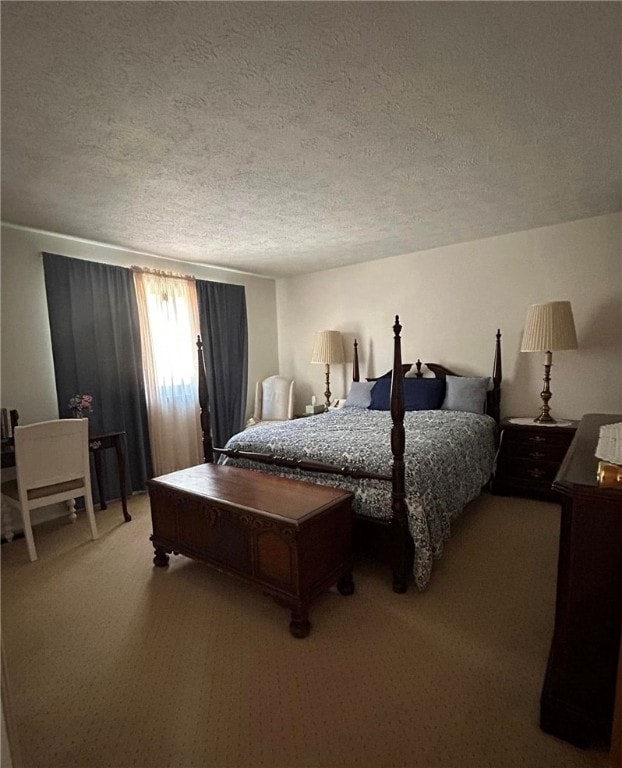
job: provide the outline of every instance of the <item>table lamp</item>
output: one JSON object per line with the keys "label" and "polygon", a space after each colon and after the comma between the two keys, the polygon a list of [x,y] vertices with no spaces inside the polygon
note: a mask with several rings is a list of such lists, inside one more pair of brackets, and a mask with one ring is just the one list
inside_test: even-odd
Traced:
{"label": "table lamp", "polygon": [[531,305],[528,311],[521,347],[521,352],[528,352],[541,351],[545,352],[544,365],[544,386],[541,396],[543,403],[539,414],[533,422],[553,424],[557,421],[551,417],[548,403],[552,395],[550,388],[550,372],[552,365],[552,352],[558,350],[577,349],[577,339],[570,301],[557,301],[548,303]]}
{"label": "table lamp", "polygon": [[315,332],[313,344],[311,363],[320,363],[325,365],[325,379],[326,383],[325,398],[325,411],[329,409],[331,396],[330,385],[330,364],[344,362],[344,353],[342,339],[340,332],[333,330]]}

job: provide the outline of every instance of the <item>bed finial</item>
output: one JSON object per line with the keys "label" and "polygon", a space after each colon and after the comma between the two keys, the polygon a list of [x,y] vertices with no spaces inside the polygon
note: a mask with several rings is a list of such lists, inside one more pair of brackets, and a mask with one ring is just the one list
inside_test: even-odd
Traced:
{"label": "bed finial", "polygon": [[357,340],[355,337],[353,344],[354,351],[353,352],[353,381],[359,382],[360,378],[359,369],[358,346]]}

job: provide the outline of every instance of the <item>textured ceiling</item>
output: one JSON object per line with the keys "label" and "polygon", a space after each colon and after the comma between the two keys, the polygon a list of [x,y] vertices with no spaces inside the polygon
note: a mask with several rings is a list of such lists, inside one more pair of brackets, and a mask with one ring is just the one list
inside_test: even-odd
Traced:
{"label": "textured ceiling", "polygon": [[164,256],[274,276],[301,273],[607,213],[620,209],[621,4],[614,2],[249,2],[2,2],[2,218],[7,222],[82,237]]}

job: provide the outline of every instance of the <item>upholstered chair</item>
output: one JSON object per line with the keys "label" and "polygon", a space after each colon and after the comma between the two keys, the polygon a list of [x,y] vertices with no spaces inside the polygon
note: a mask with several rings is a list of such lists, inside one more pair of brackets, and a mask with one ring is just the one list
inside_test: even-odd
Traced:
{"label": "upholstered chair", "polygon": [[246,426],[248,427],[267,422],[275,423],[288,420],[293,418],[295,383],[293,379],[278,375],[274,375],[256,383],[254,412]]}

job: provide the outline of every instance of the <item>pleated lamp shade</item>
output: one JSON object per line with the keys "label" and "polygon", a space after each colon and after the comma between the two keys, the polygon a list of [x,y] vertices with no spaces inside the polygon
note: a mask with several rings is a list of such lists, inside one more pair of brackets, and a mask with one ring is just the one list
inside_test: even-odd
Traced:
{"label": "pleated lamp shade", "polygon": [[521,347],[521,352],[550,351],[572,349],[577,349],[577,339],[571,305],[569,301],[557,301],[544,304],[531,305],[528,311]]}
{"label": "pleated lamp shade", "polygon": [[344,362],[344,352],[341,334],[339,331],[331,330],[315,332],[312,351],[311,363],[321,363],[328,364]]}

